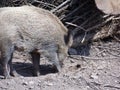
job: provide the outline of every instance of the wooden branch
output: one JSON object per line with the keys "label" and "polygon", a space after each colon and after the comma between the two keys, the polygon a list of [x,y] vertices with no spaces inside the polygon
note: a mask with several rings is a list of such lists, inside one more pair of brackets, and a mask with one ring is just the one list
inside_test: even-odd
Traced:
{"label": "wooden branch", "polygon": [[61,4],[57,7],[50,11],[54,13],[55,12],[65,6],[69,3],[70,3],[71,0],[67,0]]}
{"label": "wooden branch", "polygon": [[63,18],[70,17],[74,14],[76,13],[74,12],[78,12],[80,8],[81,8],[86,4],[89,2],[87,1],[72,11],[70,12],[72,13],[70,13]]}
{"label": "wooden branch", "polygon": [[120,56],[118,57],[92,57],[86,56],[74,55],[69,55],[69,57],[77,60],[83,59],[83,60],[87,59],[96,60],[106,60],[115,59],[119,59],[120,57]]}
{"label": "wooden branch", "polygon": [[73,31],[79,31],[77,30],[81,29],[85,31],[87,30],[82,27],[75,24],[69,22],[65,22],[66,24],[76,27]]}
{"label": "wooden branch", "polygon": [[86,25],[87,23],[98,15],[98,13],[96,13],[90,17],[85,21],[81,24],[82,27]]}
{"label": "wooden branch", "polygon": [[54,8],[56,8],[56,6],[52,4],[41,1],[35,0],[31,3],[33,3],[38,2],[36,3],[42,4],[53,7]]}

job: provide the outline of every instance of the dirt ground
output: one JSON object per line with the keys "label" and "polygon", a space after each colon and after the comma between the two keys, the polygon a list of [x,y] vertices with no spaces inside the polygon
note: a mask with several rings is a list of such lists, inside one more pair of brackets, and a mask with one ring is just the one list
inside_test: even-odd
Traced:
{"label": "dirt ground", "polygon": [[[0,90],[120,90],[120,43],[116,42],[109,42],[105,43],[99,43],[89,46],[89,49],[85,50],[86,47],[83,48],[84,52],[89,52],[89,55],[85,56],[75,55],[71,55],[70,57],[66,58],[64,62],[64,66],[62,72],[60,73],[55,72],[54,68],[52,67],[51,63],[49,63],[43,58],[42,57],[40,68],[41,76],[37,77],[33,77],[32,74],[33,69],[32,65],[29,60],[23,61],[24,58],[16,55],[17,56],[13,59],[13,63],[16,70],[19,75],[19,77],[14,77],[11,79],[3,79],[2,70],[0,70]],[[83,49],[76,50],[72,49],[71,51],[73,54],[77,52],[81,52],[82,50]]]}
{"label": "dirt ground", "polygon": [[[33,67],[29,59],[28,55],[24,55],[20,53],[15,53],[13,60],[13,64],[15,69],[19,76],[18,77],[14,77],[10,79],[3,79],[2,70],[0,66],[0,90],[120,90],[120,40],[118,39],[119,42],[108,40],[108,42],[97,42],[93,44],[82,45],[79,47],[75,49],[71,48],[68,53],[72,54],[67,58],[65,59],[64,64],[63,70],[59,73],[57,73],[50,62],[43,57],[41,61],[40,68],[41,75],[38,77],[33,77],[32,75]],[[67,27],[68,29],[79,28],[81,32],[77,34],[82,37],[77,41],[82,41],[84,36],[85,36],[83,30],[78,27],[82,25],[83,29],[90,30],[89,28],[92,28],[96,30],[91,30],[91,31],[95,31],[96,36],[100,39],[106,37],[110,36],[113,34],[106,35],[106,34],[99,37],[98,36],[99,32],[97,35],[96,32],[97,29],[92,27],[97,26],[101,22],[103,22],[103,16],[98,11],[98,9],[96,13],[96,7],[94,7],[93,2],[92,0],[74,0],[79,2],[70,6],[68,10],[66,10],[67,5],[67,3],[65,7],[63,7],[63,11],[59,10],[55,13],[57,16],[57,12],[59,17],[63,22],[70,22],[74,24],[72,25],[68,24]],[[51,10],[52,8],[48,4],[47,8],[45,3],[45,5],[37,4],[46,9],[50,8]],[[66,1],[64,0],[40,0],[43,1],[50,1],[55,2],[53,1],[59,2]],[[109,22],[114,24],[114,20],[110,20],[111,16],[109,19],[110,19],[107,23],[109,24]],[[111,24],[112,31],[116,31],[113,27],[115,26]],[[109,25],[106,32],[108,33],[110,29]],[[92,40],[94,35],[95,34],[91,35],[92,32],[90,33]],[[25,1],[27,0],[13,0],[16,1]],[[10,0],[3,0],[6,1],[12,1]],[[22,4],[20,3],[19,3],[15,5]],[[86,37],[87,42],[89,41]],[[8,5],[7,4],[7,2],[6,5],[2,5],[4,6]],[[119,23],[117,23],[120,28]],[[32,1],[33,0],[29,0],[27,1]],[[32,4],[36,4],[36,2]],[[107,20],[107,19],[106,17],[105,20]]]}

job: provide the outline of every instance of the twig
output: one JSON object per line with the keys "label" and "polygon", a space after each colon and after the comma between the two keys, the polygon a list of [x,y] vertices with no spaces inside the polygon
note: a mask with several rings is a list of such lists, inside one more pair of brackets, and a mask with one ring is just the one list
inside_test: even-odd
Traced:
{"label": "twig", "polygon": [[120,56],[118,57],[99,57],[101,58],[93,57],[84,56],[76,55],[71,55],[68,57],[73,58],[77,60],[84,59],[82,58],[86,59],[97,60],[106,60],[115,59],[119,59],[120,57]]}
{"label": "twig", "polygon": [[40,1],[36,0],[34,0],[32,3],[36,2],[41,4],[45,4],[43,5],[47,6],[45,5],[49,6],[53,6],[51,7],[56,8],[56,6],[52,4]]}
{"label": "twig", "polygon": [[120,21],[120,16],[113,19],[118,20],[119,19]]}
{"label": "twig", "polygon": [[31,68],[33,66],[26,66],[21,68],[15,69],[19,71],[19,70],[28,69],[26,68]]}
{"label": "twig", "polygon": [[[52,13],[59,13],[64,12],[62,11],[67,9],[69,5],[67,5],[61,8],[55,12]],[[63,16],[62,18],[59,19],[62,20]]]}
{"label": "twig", "polygon": [[81,30],[86,31],[83,27],[77,25],[69,22],[65,22],[66,24],[76,27],[78,27],[74,29],[73,32],[73,36],[76,34],[79,29],[83,29]]}
{"label": "twig", "polygon": [[95,29],[96,28],[100,27],[104,25],[108,22],[113,19],[113,17],[109,17],[109,18],[105,20],[101,25],[101,23],[96,25],[92,27],[87,29],[86,31],[90,31]]}
{"label": "twig", "polygon": [[94,29],[99,27],[104,25],[102,24],[98,24],[85,30],[86,31],[90,31],[94,30]]}
{"label": "twig", "polygon": [[109,49],[110,50],[107,50],[109,54],[112,54],[111,55],[116,57],[120,57],[120,55],[119,56],[120,53],[119,51],[119,54],[112,53],[113,52]]}
{"label": "twig", "polygon": [[54,13],[56,11],[68,4],[71,0],[66,0],[66,1],[59,5],[59,6],[52,10],[50,11]]}
{"label": "twig", "polygon": [[83,6],[89,2],[89,0],[87,1],[72,11],[70,12],[72,13],[70,13],[63,18],[64,20],[64,18],[72,16],[74,14],[76,13],[74,12],[78,12],[79,9],[83,7]]}
{"label": "twig", "polygon": [[92,11],[89,11],[85,13],[80,16],[72,21],[71,22],[73,23],[80,19],[81,18],[82,18],[90,13]]}
{"label": "twig", "polygon": [[114,16],[110,16],[109,18],[104,21],[104,23],[106,23],[110,21],[114,18]]}
{"label": "twig", "polygon": [[[70,22],[72,23],[74,23],[78,20],[81,19],[90,13],[92,11],[89,11],[85,13],[80,16],[76,17],[78,18],[72,19],[74,20]],[[70,24],[66,25],[66,27],[70,26],[68,25]],[[71,18],[71,17],[70,16],[70,18]]]}
{"label": "twig", "polygon": [[70,22],[64,22],[68,25],[70,25],[75,27],[79,27],[79,26]]}
{"label": "twig", "polygon": [[120,87],[118,87],[110,85],[106,85],[103,87],[107,87],[116,89],[120,89]]}
{"label": "twig", "polygon": [[98,15],[98,13],[95,13],[94,15],[90,17],[85,21],[81,24],[82,27],[86,25],[84,24],[87,24],[91,19],[96,18],[94,17]]}
{"label": "twig", "polygon": [[[119,50],[120,48],[117,48],[116,50],[116,47],[113,47],[111,48],[107,46],[106,47],[104,46],[95,46],[95,47],[103,49],[107,49],[115,51],[119,51],[120,52],[120,50]],[[108,45],[109,45],[109,44],[108,43]],[[94,47],[94,46],[93,45],[93,47]]]}
{"label": "twig", "polygon": [[106,51],[105,49],[97,53],[96,54],[95,56],[97,56],[102,53]]}
{"label": "twig", "polygon": [[120,39],[118,38],[114,35],[113,37],[116,41],[120,42]]}
{"label": "twig", "polygon": [[86,35],[87,37],[87,32],[85,32],[85,34],[81,42],[82,43],[86,42],[85,41]]}

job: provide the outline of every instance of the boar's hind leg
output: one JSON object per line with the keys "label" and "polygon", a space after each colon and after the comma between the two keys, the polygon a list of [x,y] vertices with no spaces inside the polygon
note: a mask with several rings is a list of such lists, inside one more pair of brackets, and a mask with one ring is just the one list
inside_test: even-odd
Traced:
{"label": "boar's hind leg", "polygon": [[39,68],[40,58],[40,54],[38,53],[33,53],[35,52],[31,53],[32,61],[34,69],[33,75],[35,76],[39,76],[40,75]]}
{"label": "boar's hind leg", "polygon": [[12,64],[12,57],[14,49],[13,47],[8,45],[4,45],[3,49],[2,47],[1,55],[1,59],[2,61],[1,62],[3,69],[4,78],[7,79],[5,78],[10,78],[10,72],[11,74],[13,69]]}
{"label": "boar's hind leg", "polygon": [[10,75],[14,77],[17,76],[19,76],[13,67],[12,62],[13,53],[11,53],[11,58],[8,63],[9,66],[10,64]]}

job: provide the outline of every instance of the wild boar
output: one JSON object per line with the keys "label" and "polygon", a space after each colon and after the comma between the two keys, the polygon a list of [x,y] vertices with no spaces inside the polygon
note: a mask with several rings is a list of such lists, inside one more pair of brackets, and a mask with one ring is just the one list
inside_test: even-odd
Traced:
{"label": "wild boar", "polygon": [[40,74],[39,70],[40,56],[43,55],[49,59],[50,62],[51,60],[56,67],[59,72],[60,72],[62,65],[63,60],[64,60],[67,55],[67,52],[69,47],[72,43],[72,37],[70,33],[69,33],[67,29],[58,18],[49,11],[37,7],[31,6],[22,6],[20,7],[8,7],[0,8],[0,45],[1,57],[1,61],[0,61],[3,68],[3,70],[4,78],[8,78],[11,76],[15,76],[14,72],[13,71],[12,60],[13,52],[16,50],[26,52],[30,54],[32,58],[32,62],[34,67],[34,72],[32,73],[36,76],[38,76]]}
{"label": "wild boar", "polygon": [[107,14],[111,14],[115,15],[116,14],[120,14],[120,0],[95,0],[96,5],[98,9],[99,9],[105,13]]}

